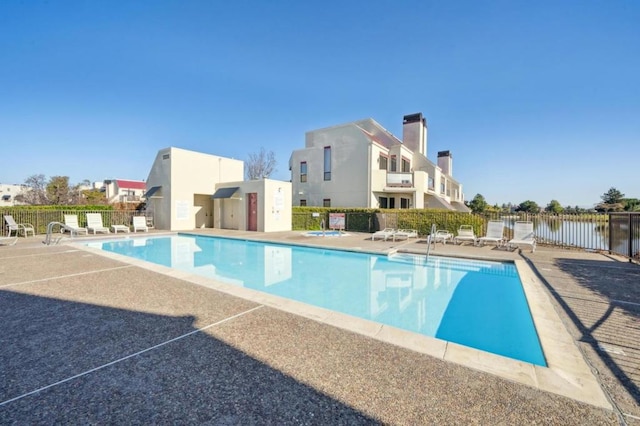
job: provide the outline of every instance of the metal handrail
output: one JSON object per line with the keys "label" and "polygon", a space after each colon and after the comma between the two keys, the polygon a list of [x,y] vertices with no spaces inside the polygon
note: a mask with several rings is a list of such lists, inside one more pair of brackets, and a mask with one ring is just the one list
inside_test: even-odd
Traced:
{"label": "metal handrail", "polygon": [[430,233],[427,240],[427,250],[426,252],[425,265],[428,260],[431,247],[432,240],[437,228],[435,223],[433,223],[431,229]]}
{"label": "metal handrail", "polygon": [[53,229],[55,225],[59,225],[61,230],[65,230],[70,232],[71,238],[77,235],[77,230],[68,226],[63,223],[53,221],[55,222],[50,222],[47,226],[47,230],[45,238],[44,244],[49,245],[53,243],[57,244],[61,241],[63,237],[62,235],[53,242],[52,239]]}

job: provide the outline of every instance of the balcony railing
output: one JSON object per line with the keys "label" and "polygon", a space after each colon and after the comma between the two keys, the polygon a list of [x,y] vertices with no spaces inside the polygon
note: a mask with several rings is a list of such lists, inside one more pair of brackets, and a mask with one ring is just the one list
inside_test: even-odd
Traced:
{"label": "balcony railing", "polygon": [[413,173],[403,173],[391,172],[387,174],[387,179],[386,183],[388,187],[413,187]]}

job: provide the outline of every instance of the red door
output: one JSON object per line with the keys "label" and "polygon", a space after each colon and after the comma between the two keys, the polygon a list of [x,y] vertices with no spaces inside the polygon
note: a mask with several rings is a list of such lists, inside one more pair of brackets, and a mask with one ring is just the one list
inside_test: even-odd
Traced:
{"label": "red door", "polygon": [[258,193],[247,193],[248,197],[247,230],[250,231],[257,231],[257,222],[258,220],[257,215]]}

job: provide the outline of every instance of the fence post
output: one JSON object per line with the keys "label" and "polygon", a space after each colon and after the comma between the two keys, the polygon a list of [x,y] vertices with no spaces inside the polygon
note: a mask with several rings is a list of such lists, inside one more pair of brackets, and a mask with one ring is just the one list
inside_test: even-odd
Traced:
{"label": "fence post", "polygon": [[608,214],[609,222],[608,220],[609,234],[609,238],[608,245],[609,251],[608,249],[609,254],[612,254],[613,240],[613,221],[612,214],[610,213]]}
{"label": "fence post", "polygon": [[633,246],[632,242],[633,242],[632,221],[632,215],[630,212],[628,215],[628,250],[627,255],[631,260],[633,256],[632,250],[633,252]]}

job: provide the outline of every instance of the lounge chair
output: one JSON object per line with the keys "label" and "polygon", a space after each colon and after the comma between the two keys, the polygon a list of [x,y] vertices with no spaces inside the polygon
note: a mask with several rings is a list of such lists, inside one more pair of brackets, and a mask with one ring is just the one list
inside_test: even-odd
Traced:
{"label": "lounge chair", "polygon": [[97,232],[106,233],[110,233],[109,229],[103,226],[102,217],[100,213],[86,213],[87,223],[87,228],[89,232],[93,232],[94,236]]}
{"label": "lounge chair", "polygon": [[478,238],[478,244],[483,246],[487,242],[495,243],[498,247],[502,247],[505,241],[503,234],[504,225],[502,220],[496,220],[488,222],[486,236]]}
{"label": "lounge chair", "polygon": [[135,233],[139,230],[146,232],[148,232],[149,227],[147,225],[146,217],[144,216],[134,216],[133,219],[133,229]]}
{"label": "lounge chair", "polygon": [[436,230],[435,235],[434,233],[431,237],[431,242],[435,243],[440,242],[444,243],[445,245],[447,241],[449,241],[453,240],[453,234],[447,230]]}
{"label": "lounge chair", "polygon": [[411,229],[398,229],[393,235],[393,241],[395,241],[397,237],[398,238],[403,238],[407,239],[412,238],[417,238],[418,234],[417,230]]}
{"label": "lounge chair", "polygon": [[130,227],[126,225],[118,224],[112,224],[111,227],[116,235],[118,232],[119,231],[125,233],[130,233]]}
{"label": "lounge chair", "polygon": [[11,215],[4,215],[4,219],[7,224],[8,231],[7,235],[9,238],[14,231],[16,237],[22,231],[25,237],[28,237],[28,233],[31,232],[34,237],[35,235],[35,229],[32,224],[26,223],[16,223],[16,222]]}
{"label": "lounge chair", "polygon": [[520,245],[527,245],[531,246],[532,254],[535,250],[536,246],[536,242],[533,227],[533,223],[529,221],[516,221],[514,227],[514,238],[508,242],[510,248],[519,248]]}
{"label": "lounge chair", "polygon": [[69,230],[73,234],[88,234],[88,231],[86,227],[80,227],[78,221],[78,216],[74,214],[70,214],[68,215],[64,215],[64,219],[65,227],[61,227],[61,233],[64,233],[65,230]]}
{"label": "lounge chair", "polygon": [[471,241],[475,245],[477,241],[477,237],[476,237],[472,225],[461,225],[458,230],[456,235],[454,239],[454,244],[460,244],[465,241]]}
{"label": "lounge chair", "polygon": [[385,242],[388,238],[392,238],[396,231],[394,228],[384,228],[384,229],[373,233],[371,239],[372,241],[376,239],[376,238],[383,239]]}
{"label": "lounge chair", "polygon": [[18,237],[16,236],[12,237],[8,236],[6,237],[2,236],[4,237],[0,237],[0,245],[9,246],[14,245],[17,243]]}

